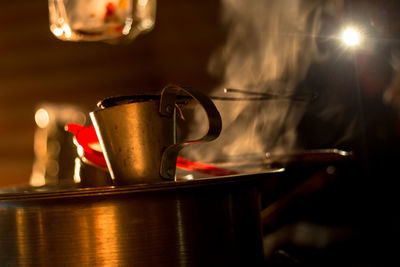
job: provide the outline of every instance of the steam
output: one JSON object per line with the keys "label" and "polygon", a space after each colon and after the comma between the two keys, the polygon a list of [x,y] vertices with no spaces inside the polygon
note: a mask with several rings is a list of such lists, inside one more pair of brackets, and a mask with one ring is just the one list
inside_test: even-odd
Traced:
{"label": "steam", "polygon": [[[321,25],[321,15],[325,12],[335,12],[335,1],[297,0],[259,0],[251,1],[229,0],[222,0],[223,11],[222,16],[224,24],[229,28],[226,45],[212,57],[209,67],[211,72],[223,72],[224,82],[213,91],[212,95],[221,95],[225,87],[237,88],[254,92],[264,92],[284,95],[294,93],[296,85],[304,78],[312,61],[322,59],[323,55],[319,54],[315,37]],[[223,122],[223,131],[218,139],[209,144],[202,144],[187,151],[189,157],[193,159],[211,162],[245,154],[261,154],[273,151],[286,151],[293,148],[296,142],[296,128],[304,112],[306,103],[283,100],[253,101],[230,101],[214,100],[221,114]],[[229,95],[225,94],[222,96],[243,97],[243,95]],[[200,122],[203,118],[200,113],[196,113]]]}

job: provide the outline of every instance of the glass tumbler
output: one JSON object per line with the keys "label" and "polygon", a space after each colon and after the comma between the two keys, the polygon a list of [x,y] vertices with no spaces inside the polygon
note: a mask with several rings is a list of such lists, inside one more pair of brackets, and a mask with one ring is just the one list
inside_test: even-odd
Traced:
{"label": "glass tumbler", "polygon": [[156,0],[48,0],[49,10],[50,30],[57,38],[67,41],[103,41],[111,43],[117,43],[132,40],[140,34],[152,30],[155,22],[156,8]]}

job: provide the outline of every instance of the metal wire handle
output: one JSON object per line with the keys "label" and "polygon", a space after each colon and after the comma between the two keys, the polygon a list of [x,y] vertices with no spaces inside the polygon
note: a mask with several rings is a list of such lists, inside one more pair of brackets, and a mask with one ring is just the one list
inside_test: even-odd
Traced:
{"label": "metal wire handle", "polygon": [[215,139],[219,136],[222,129],[222,120],[219,112],[214,104],[209,97],[199,91],[192,88],[176,86],[177,85],[168,85],[161,91],[160,112],[163,116],[172,117],[174,113],[176,100],[176,96],[181,92],[184,92],[190,96],[202,106],[208,118],[208,131],[204,136],[198,139],[168,146],[164,151],[162,155],[160,170],[160,174],[163,178],[171,180],[174,179],[178,153],[183,148],[192,144],[211,141]]}
{"label": "metal wire handle", "polygon": [[226,97],[212,96],[211,99],[218,100],[231,100],[236,101],[249,100],[254,101],[261,100],[259,101],[270,100],[275,100],[284,99],[298,101],[306,102],[316,100],[318,96],[316,93],[294,94],[285,94],[287,95],[281,94],[274,94],[262,92],[257,92],[239,89],[231,88],[224,88],[224,93],[239,93],[247,95],[256,96],[258,97],[243,97],[239,98],[231,97]]}

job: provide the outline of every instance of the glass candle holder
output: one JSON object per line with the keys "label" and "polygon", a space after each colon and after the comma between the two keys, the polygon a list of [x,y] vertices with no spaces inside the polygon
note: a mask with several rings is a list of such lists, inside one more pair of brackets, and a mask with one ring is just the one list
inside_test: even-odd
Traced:
{"label": "glass candle holder", "polygon": [[59,39],[67,41],[103,41],[113,43],[128,41],[132,40],[140,34],[150,31],[154,27],[156,11],[156,0],[48,0],[49,8],[50,31]]}

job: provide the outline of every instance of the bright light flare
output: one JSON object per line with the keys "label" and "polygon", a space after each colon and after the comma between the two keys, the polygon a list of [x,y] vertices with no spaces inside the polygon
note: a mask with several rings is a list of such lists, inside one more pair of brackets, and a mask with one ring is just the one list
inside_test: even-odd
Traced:
{"label": "bright light flare", "polygon": [[45,109],[41,108],[40,109],[36,111],[35,116],[35,121],[38,127],[42,128],[46,128],[48,125],[50,121],[50,117],[48,112]]}
{"label": "bright light flare", "polygon": [[354,47],[358,45],[359,45],[361,37],[360,36],[360,32],[353,28],[348,28],[346,29],[345,29],[342,35],[342,39],[345,44],[350,47]]}

